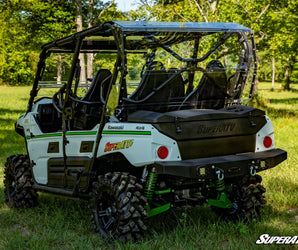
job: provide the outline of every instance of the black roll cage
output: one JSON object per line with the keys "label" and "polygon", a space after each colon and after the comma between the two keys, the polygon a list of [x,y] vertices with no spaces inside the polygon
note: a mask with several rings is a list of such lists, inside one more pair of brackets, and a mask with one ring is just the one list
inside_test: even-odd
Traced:
{"label": "black roll cage", "polygon": [[[177,75],[187,70],[189,71],[189,85],[187,91],[189,94],[193,89],[193,73],[196,69],[203,71],[201,68],[197,68],[196,64],[206,59],[233,34],[237,34],[239,41],[243,44],[244,55],[240,56],[239,64],[244,62],[249,68],[252,58],[254,62],[254,70],[251,88],[249,95],[251,99],[253,95],[257,71],[256,49],[253,32],[250,32],[251,46],[247,35],[241,31],[225,31],[225,33],[220,39],[206,54],[197,59],[199,42],[200,38],[204,36],[215,32],[192,32],[179,33],[175,38],[170,31],[168,37],[162,41],[155,37],[159,34],[159,32],[139,31],[139,27],[136,31],[129,29],[121,28],[120,22],[111,21],[58,40],[52,42],[44,45],[40,57],[34,83],[30,94],[30,98],[28,103],[27,112],[31,112],[34,99],[38,93],[38,83],[41,79],[45,68],[45,60],[54,52],[62,52],[60,53],[74,52],[73,59],[67,83],[61,87],[61,91],[65,91],[64,106],[68,103],[69,99],[73,101],[80,101],[71,96],[71,88],[78,60],[79,53],[101,52],[116,53],[117,57],[111,80],[110,81],[110,87],[115,83],[119,72],[121,72],[120,83],[120,90],[118,103],[121,107],[124,98],[127,98],[127,90],[126,79],[127,73],[127,53],[139,53],[146,54],[146,51],[142,51],[142,44],[146,44],[146,40],[151,42],[151,47],[159,47],[163,49],[180,61],[186,63],[186,67],[176,72]],[[193,50],[193,54],[191,58],[184,58],[179,55],[170,49],[168,45],[178,41],[187,40],[191,37],[196,42]],[[239,75],[243,68],[238,67],[236,74],[233,78],[233,82],[229,92],[230,97],[240,96],[244,87],[242,83],[237,89],[238,93],[233,93]],[[109,37],[113,38],[112,42],[108,40],[104,42],[93,40],[89,46],[88,41],[83,44],[83,38],[94,36]],[[132,51],[131,44],[127,46],[127,36],[142,36],[143,40],[138,43]],[[242,81],[245,82],[247,75],[244,74]]]}
{"label": "black roll cage", "polygon": [[[160,47],[172,55],[180,61],[186,63],[186,67],[180,69],[174,74],[158,88],[150,93],[145,99],[136,101],[130,100],[131,103],[139,103],[147,99],[179,74],[186,71],[189,72],[188,80],[189,84],[186,92],[186,96],[193,91],[193,77],[196,70],[204,72],[204,69],[197,67],[197,63],[206,59],[233,34],[236,34],[243,45],[244,54],[240,56],[239,64],[243,63],[249,67],[253,56],[254,62],[254,71],[253,80],[249,96],[251,98],[253,94],[257,71],[256,50],[253,32],[251,35],[252,47],[244,31],[252,32],[247,28],[243,31],[237,31],[229,32],[229,30],[221,31],[225,33],[221,39],[204,55],[200,58],[197,58],[200,38],[204,35],[216,32],[208,31],[204,33],[192,31],[185,32],[183,29],[184,26],[179,23],[181,31],[186,33],[179,37],[174,37],[172,41],[182,39],[191,35],[195,42],[191,58],[183,58],[168,47],[170,39],[164,43],[154,36],[160,32],[153,32],[148,28],[141,28],[133,23],[134,30],[128,27],[124,28],[120,25],[125,22],[117,22],[114,21],[101,24],[100,25],[44,45],[39,59],[38,66],[33,86],[31,91],[26,114],[32,111],[34,99],[37,95],[39,90],[38,83],[42,78],[45,68],[45,60],[51,53],[58,52],[64,53],[73,52],[73,57],[69,77],[66,84],[64,84],[54,96],[59,94],[64,95],[63,106],[61,111],[62,116],[63,149],[64,167],[65,177],[68,172],[66,161],[67,157],[66,152],[66,146],[68,143],[66,136],[66,132],[68,128],[68,122],[72,116],[72,102],[80,102],[88,105],[88,102],[83,102],[74,96],[71,90],[79,59],[79,53],[100,52],[118,53],[114,69],[109,83],[106,100],[104,100],[99,127],[96,137],[95,145],[89,167],[90,171],[94,164],[102,135],[103,128],[107,120],[106,115],[107,100],[110,94],[111,88],[116,82],[118,74],[121,71],[120,82],[120,89],[118,103],[118,107],[122,106],[123,101],[127,101],[127,92],[126,77],[128,73],[127,68],[127,53],[139,53],[148,54],[143,48],[142,44],[146,39],[150,39],[154,48]],[[237,83],[238,76],[242,73],[242,81],[246,82],[247,72],[238,65],[236,74],[233,78],[233,83]],[[92,36],[113,37],[112,41],[107,39],[104,43],[98,40],[84,41],[84,38]],[[127,36],[136,36],[138,35],[144,37],[144,41],[138,42],[127,41]],[[235,94],[241,95],[244,86],[240,86],[239,92]],[[77,184],[71,194],[74,196],[76,192]],[[77,89],[78,81],[75,81],[75,89]],[[79,183],[81,177],[78,175],[77,183]],[[163,29],[162,34],[167,32]],[[233,94],[230,89],[230,95]],[[133,49],[132,45],[136,46]]]}

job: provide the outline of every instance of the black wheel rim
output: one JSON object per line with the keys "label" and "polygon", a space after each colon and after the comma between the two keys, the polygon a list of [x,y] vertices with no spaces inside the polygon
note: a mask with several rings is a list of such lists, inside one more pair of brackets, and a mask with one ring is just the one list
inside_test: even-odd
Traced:
{"label": "black wheel rim", "polygon": [[113,237],[117,231],[117,230],[119,223],[119,205],[117,197],[113,194],[112,190],[103,190],[101,193],[99,200],[98,198],[97,206],[96,215],[100,233],[105,237]]}

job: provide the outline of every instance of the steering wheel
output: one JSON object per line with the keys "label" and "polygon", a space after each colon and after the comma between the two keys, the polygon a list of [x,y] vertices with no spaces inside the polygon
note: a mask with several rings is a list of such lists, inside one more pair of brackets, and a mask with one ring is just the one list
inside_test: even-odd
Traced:
{"label": "steering wheel", "polygon": [[54,94],[52,99],[54,108],[60,113],[62,113],[63,108],[63,104],[64,100],[63,95],[65,91],[65,89],[66,88],[62,87]]}

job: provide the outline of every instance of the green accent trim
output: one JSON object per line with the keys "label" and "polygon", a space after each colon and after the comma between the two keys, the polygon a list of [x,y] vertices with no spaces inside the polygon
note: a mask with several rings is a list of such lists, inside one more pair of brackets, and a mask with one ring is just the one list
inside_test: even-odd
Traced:
{"label": "green accent trim", "polygon": [[168,203],[164,205],[161,205],[161,206],[151,209],[149,205],[146,205],[145,208],[147,210],[148,214],[149,215],[145,218],[148,218],[156,215],[166,211],[170,209],[171,205],[172,204]]}
{"label": "green accent trim", "polygon": [[151,135],[151,132],[149,131],[103,131],[102,134],[125,134],[140,135]]}
{"label": "green accent trim", "polygon": [[222,192],[218,194],[217,199],[209,199],[208,202],[209,205],[222,208],[226,209],[228,208],[232,208],[233,205],[232,204],[228,198],[226,193],[224,192]]}
{"label": "green accent trim", "polygon": [[[149,131],[103,131],[102,134],[122,134],[139,135],[151,135],[151,132]],[[26,137],[27,140],[33,138],[40,138],[49,137],[62,136],[62,133],[54,133],[52,134],[48,134],[36,135],[33,137]],[[89,132],[67,132],[66,135],[96,135],[97,133],[97,131],[93,131]]]}
{"label": "green accent trim", "polygon": [[92,135],[97,134],[97,131],[94,131],[90,132],[67,132],[66,135]]}
{"label": "green accent trim", "polygon": [[[48,134],[36,135],[32,137],[26,137],[26,139],[38,138],[51,137],[62,136],[62,133],[54,133],[52,134]],[[96,135],[97,133],[97,131],[93,131],[89,132],[67,132],[66,135]]]}
{"label": "green accent trim", "polygon": [[159,194],[157,195],[164,194],[171,193],[171,189],[170,188],[163,190],[155,191],[154,194]]}
{"label": "green accent trim", "polygon": [[54,134],[50,134],[36,135],[33,137],[30,138],[36,138],[49,137],[62,136],[62,133],[58,133]]}

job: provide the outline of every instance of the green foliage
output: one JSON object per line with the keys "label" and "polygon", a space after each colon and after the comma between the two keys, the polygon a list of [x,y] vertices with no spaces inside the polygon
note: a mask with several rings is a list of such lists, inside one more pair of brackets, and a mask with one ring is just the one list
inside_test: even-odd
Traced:
{"label": "green foliage", "polygon": [[298,61],[297,54],[298,43],[297,40],[297,14],[298,2],[295,0],[281,0],[277,1],[263,0],[254,0],[250,1],[244,0],[214,0],[210,1],[206,0],[182,0],[178,1],[152,0],[143,0],[144,3],[138,11],[132,13],[132,18],[143,20],[171,21],[216,22],[236,22],[251,28],[254,31],[257,44],[257,48],[259,52],[260,69],[259,80],[267,80],[269,76],[272,76],[272,72],[271,61],[273,57],[276,59],[276,80],[284,79],[286,67],[290,67],[290,76],[292,80],[296,80],[298,71],[294,64]]}
{"label": "green foliage", "polygon": [[[85,29],[90,25],[97,25],[101,22],[113,20],[126,20],[130,19],[137,20],[170,21],[221,22],[238,22],[253,29],[255,33],[259,55],[259,80],[270,80],[272,74],[271,59],[275,58],[276,80],[280,81],[285,78],[285,70],[289,68],[289,80],[293,82],[298,81],[297,50],[298,46],[297,37],[297,12],[298,4],[296,0],[280,0],[276,1],[264,0],[254,0],[250,1],[240,0],[142,0],[137,10],[124,13],[119,12],[115,3],[100,16],[100,13],[111,3],[98,0],[94,0],[94,5],[90,6],[90,1],[80,1],[82,5],[83,25]],[[0,84],[21,85],[32,83],[36,69],[36,65],[42,44],[61,38],[75,32],[75,11],[74,0],[2,0],[0,4]],[[104,63],[97,61],[98,65]]]}
{"label": "green foliage", "polygon": [[[25,85],[32,84],[37,66],[38,56],[41,50],[41,46],[46,43],[70,35],[76,31],[75,19],[76,11],[73,1],[69,0],[13,0],[5,0],[0,3],[0,24],[1,28],[0,33],[0,84],[17,85]],[[99,0],[95,0],[91,10],[90,11],[89,1],[82,1],[82,15],[85,16],[83,25],[85,29],[90,25],[96,25],[103,21],[125,19],[121,12],[117,11],[115,3],[98,19],[100,14],[109,4],[109,2],[105,3]],[[57,60],[52,60],[56,65],[52,64],[52,68],[47,70],[54,72],[57,68]],[[51,77],[53,79],[54,75]]]}
{"label": "green foliage", "polygon": [[0,17],[0,23],[2,28],[0,31],[0,49],[2,56],[0,60],[0,84],[19,85],[24,85],[32,83],[37,65],[38,57],[42,44],[69,34],[74,31],[74,24],[71,22],[73,18],[73,7],[66,1],[45,1],[39,0],[35,1],[31,0],[27,1],[21,0],[6,0],[1,8]]}

